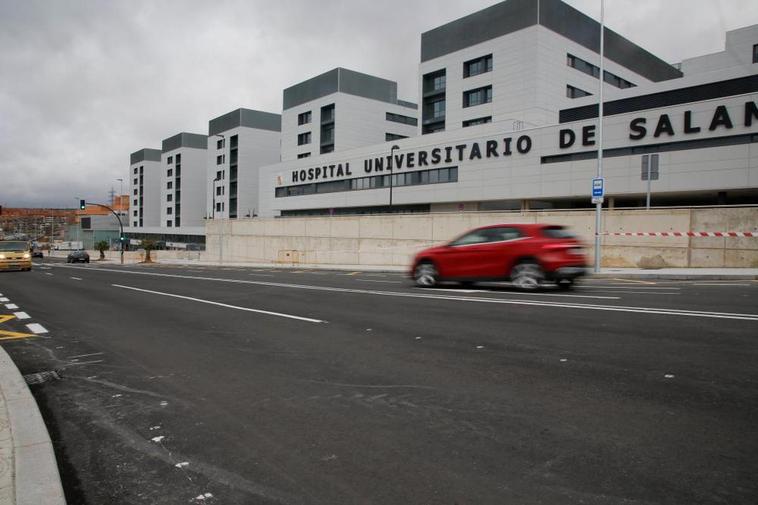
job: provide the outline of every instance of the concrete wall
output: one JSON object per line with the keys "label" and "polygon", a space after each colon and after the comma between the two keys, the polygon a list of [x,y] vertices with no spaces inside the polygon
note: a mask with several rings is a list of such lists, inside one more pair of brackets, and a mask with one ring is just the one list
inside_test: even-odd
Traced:
{"label": "concrete wall", "polygon": [[[569,226],[588,246],[588,259],[593,258],[594,210],[551,212],[472,212],[382,216],[316,217],[305,218],[251,219],[207,223],[206,251],[202,256],[205,261],[219,261],[219,232],[223,231],[223,261],[230,262],[272,263],[332,265],[407,266],[413,254],[422,248],[447,241],[469,229],[487,224],[544,222]],[[602,265],[608,267],[758,267],[758,238],[696,238],[624,237],[603,236],[602,241]],[[715,231],[758,231],[758,207],[724,207],[716,208],[633,210],[603,210],[603,230],[609,232]]]}

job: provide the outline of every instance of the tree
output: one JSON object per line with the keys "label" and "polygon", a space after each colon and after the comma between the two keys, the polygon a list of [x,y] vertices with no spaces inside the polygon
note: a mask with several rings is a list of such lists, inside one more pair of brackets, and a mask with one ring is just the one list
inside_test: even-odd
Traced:
{"label": "tree", "polygon": [[148,239],[142,241],[141,246],[145,251],[145,257],[143,263],[152,263],[151,255],[151,251],[155,249],[155,241]]}
{"label": "tree", "polygon": [[101,240],[95,244],[95,249],[99,251],[100,255],[100,260],[104,260],[105,258],[104,251],[109,250],[109,245],[107,241]]}

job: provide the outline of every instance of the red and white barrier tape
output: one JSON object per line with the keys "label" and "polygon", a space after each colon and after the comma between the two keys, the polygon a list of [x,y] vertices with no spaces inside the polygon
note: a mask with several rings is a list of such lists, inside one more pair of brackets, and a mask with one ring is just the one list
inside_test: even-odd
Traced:
{"label": "red and white barrier tape", "polygon": [[660,237],[754,237],[758,238],[758,232],[601,232],[600,235],[617,236],[637,236]]}

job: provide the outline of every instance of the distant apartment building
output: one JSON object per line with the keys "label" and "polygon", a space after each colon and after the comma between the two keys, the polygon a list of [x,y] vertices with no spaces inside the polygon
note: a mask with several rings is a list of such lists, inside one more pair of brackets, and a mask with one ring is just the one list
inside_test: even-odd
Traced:
{"label": "distant apartment building", "polygon": [[181,233],[177,228],[188,227],[203,227],[206,216],[207,166],[207,135],[183,132],[163,140],[161,157],[160,210],[160,226],[167,229],[165,233]]}
{"label": "distant apartment building", "polygon": [[207,190],[205,215],[212,219],[254,217],[259,209],[258,195],[259,167],[280,161],[281,123],[281,115],[272,113],[240,108],[209,121],[207,144],[207,174],[206,178]]}
{"label": "distant apartment building", "polygon": [[130,154],[129,185],[129,196],[130,200],[128,221],[125,226],[136,229],[147,227],[160,227],[160,210],[161,194],[160,190],[161,174],[161,150],[145,148]]}
{"label": "distant apartment building", "polygon": [[314,156],[410,137],[417,135],[418,113],[416,104],[397,99],[397,82],[342,68],[336,68],[325,73],[284,89],[283,97],[281,160],[285,161]]}

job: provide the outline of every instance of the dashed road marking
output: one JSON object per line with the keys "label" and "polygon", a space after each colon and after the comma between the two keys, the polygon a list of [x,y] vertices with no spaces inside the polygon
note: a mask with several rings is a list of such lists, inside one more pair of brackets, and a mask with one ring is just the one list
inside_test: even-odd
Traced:
{"label": "dashed road marking", "polygon": [[401,284],[403,282],[401,281],[393,281],[385,280],[365,279],[361,279],[357,278],[356,281],[366,282],[383,283]]}
{"label": "dashed road marking", "polygon": [[14,316],[18,319],[21,320],[28,319],[31,317],[25,312],[14,312]]}
{"label": "dashed road marking", "polygon": [[0,297],[0,302],[9,302],[10,300],[6,297]]}
{"label": "dashed road marking", "polygon": [[13,310],[20,308],[15,304],[11,303],[9,304],[5,304],[6,309]]}
{"label": "dashed road marking", "polygon": [[49,272],[45,272],[44,271],[45,275],[52,276],[55,274]]}
{"label": "dashed road marking", "polygon": [[41,334],[48,333],[48,331],[45,327],[38,323],[31,323],[26,325],[27,328],[31,331],[36,334]]}
{"label": "dashed road marking", "polygon": [[82,278],[76,277],[72,277],[74,276],[70,277],[70,279],[78,281],[82,281]]}

